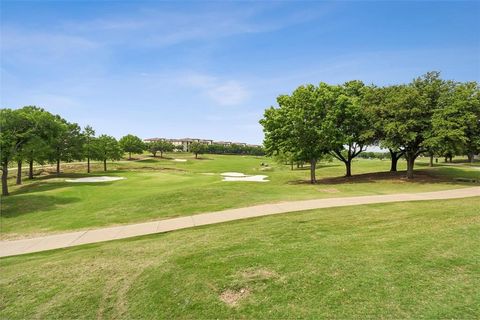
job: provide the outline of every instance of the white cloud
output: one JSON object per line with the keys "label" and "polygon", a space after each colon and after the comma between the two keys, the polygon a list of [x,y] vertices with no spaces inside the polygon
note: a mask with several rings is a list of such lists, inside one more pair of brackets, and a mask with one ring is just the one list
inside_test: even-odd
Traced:
{"label": "white cloud", "polygon": [[233,106],[238,105],[246,101],[250,96],[249,90],[241,83],[235,80],[229,80],[221,79],[210,75],[195,73],[190,73],[179,77],[179,82],[185,85],[200,89],[203,95],[204,95],[220,106]]}
{"label": "white cloud", "polygon": [[245,101],[249,96],[249,92],[245,88],[245,87],[235,81],[228,81],[228,82],[213,87],[207,90],[208,96],[215,101],[220,105],[227,106],[238,105]]}
{"label": "white cloud", "polygon": [[1,33],[2,37],[1,46],[2,52],[9,54],[18,54],[18,52],[29,53],[33,55],[45,57],[45,53],[53,56],[46,56],[50,59],[65,55],[71,54],[80,51],[93,50],[99,47],[97,43],[87,38],[76,35],[70,35],[62,33],[54,33],[18,30],[4,28]]}

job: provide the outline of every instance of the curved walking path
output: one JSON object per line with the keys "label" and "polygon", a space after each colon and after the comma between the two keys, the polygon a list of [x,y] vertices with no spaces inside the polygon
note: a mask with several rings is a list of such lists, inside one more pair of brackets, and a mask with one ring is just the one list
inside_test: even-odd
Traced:
{"label": "curved walking path", "polygon": [[170,231],[249,218],[291,212],[323,208],[382,203],[413,201],[450,199],[480,196],[480,187],[471,187],[459,189],[419,193],[361,196],[355,197],[333,198],[296,201],[267,204],[195,215],[150,222],[111,227],[58,234],[48,236],[26,239],[6,241],[0,241],[0,257],[10,256],[75,246],[79,245],[126,238]]}

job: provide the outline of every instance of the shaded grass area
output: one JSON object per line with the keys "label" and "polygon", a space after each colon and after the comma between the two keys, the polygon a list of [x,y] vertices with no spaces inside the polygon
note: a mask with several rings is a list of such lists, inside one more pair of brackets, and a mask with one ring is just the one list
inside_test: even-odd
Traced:
{"label": "shaded grass area", "polygon": [[[395,174],[388,173],[389,160],[358,160],[353,164],[354,176],[348,179],[344,178],[344,165],[338,162],[320,163],[317,170],[319,185],[308,184],[309,171],[302,169],[291,171],[289,166],[279,165],[265,157],[208,155],[208,161],[199,161],[186,154],[174,154],[175,158],[184,157],[188,162],[175,162],[168,158],[155,158],[148,157],[134,161],[124,161],[108,165],[111,170],[106,173],[100,172],[102,164],[93,164],[94,174],[87,175],[83,164],[65,164],[63,175],[42,175],[31,181],[26,180],[23,186],[11,188],[11,196],[2,198],[1,233],[3,240],[50,233],[120,224],[132,223],[273,202],[318,198],[432,191],[473,185],[455,181],[455,177],[480,177],[480,171],[468,167],[438,166],[429,169],[424,162],[419,162],[416,180],[410,181],[404,180],[402,172]],[[248,174],[268,174],[270,183],[243,182],[222,182],[219,174],[228,171],[236,171]],[[97,183],[67,183],[63,179],[89,176],[94,175],[126,176],[127,180]],[[399,162],[399,170],[404,170],[405,162]]]}
{"label": "shaded grass area", "polygon": [[480,213],[479,209],[480,197],[466,199],[370,205],[324,209],[259,218],[136,238],[0,259],[0,317],[9,319],[30,318],[193,318],[197,319],[228,318],[447,318],[474,319],[480,312]]}

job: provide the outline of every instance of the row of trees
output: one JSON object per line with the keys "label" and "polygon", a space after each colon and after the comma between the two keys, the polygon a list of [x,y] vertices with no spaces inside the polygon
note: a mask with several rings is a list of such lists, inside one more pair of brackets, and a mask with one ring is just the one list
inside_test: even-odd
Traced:
{"label": "row of trees", "polygon": [[412,179],[415,160],[422,154],[429,155],[432,163],[434,156],[468,155],[470,162],[480,151],[480,91],[477,82],[464,83],[442,80],[439,72],[430,72],[406,84],[380,87],[373,85],[368,86],[357,80],[338,85],[321,83],[317,86],[311,85],[300,86],[290,95],[282,95],[277,98],[278,106],[266,109],[264,117],[260,122],[264,128],[265,138],[264,143],[267,154],[287,159],[292,162],[309,162],[311,170],[311,182],[316,183],[315,170],[317,161],[327,156],[333,156],[345,164],[347,177],[351,175],[351,166],[352,160],[366,150],[367,145],[378,145],[389,150],[391,161],[391,171],[396,171],[398,159],[403,156],[407,161],[407,177]]}
{"label": "row of trees", "polygon": [[[200,142],[193,142],[189,145],[189,149],[197,159],[199,154],[231,154],[254,155],[265,155],[263,148],[259,146],[246,146],[234,144],[229,145],[213,144],[208,145]],[[164,152],[179,151],[183,151],[183,145],[177,145],[177,146],[166,140],[160,140],[149,142],[143,144],[139,138],[136,138],[141,142],[134,143],[137,147],[136,153],[139,153],[140,148],[151,153],[155,158],[159,151],[162,158]]]}
{"label": "row of trees", "polygon": [[69,122],[57,115],[53,115],[41,108],[33,106],[27,106],[20,109],[0,109],[0,156],[2,175],[2,195],[9,195],[7,182],[9,166],[12,162],[17,162],[17,184],[22,184],[22,167],[25,162],[29,165],[28,175],[29,179],[34,179],[34,163],[42,164],[47,163],[56,163],[56,173],[60,174],[60,166],[62,161],[70,162],[76,160],[87,160],[87,172],[90,172],[90,160],[103,161],[105,172],[107,168],[107,160],[119,160],[123,155],[122,145],[113,136],[101,135],[95,138],[95,132],[92,127],[87,126],[82,130],[78,124]]}
{"label": "row of trees", "polygon": [[264,149],[260,146],[253,146],[234,144],[228,145],[216,144],[212,144],[208,145],[196,142],[193,142],[190,146],[190,150],[194,153],[196,158],[198,157],[198,154],[228,154],[251,155],[263,156],[265,153]]}

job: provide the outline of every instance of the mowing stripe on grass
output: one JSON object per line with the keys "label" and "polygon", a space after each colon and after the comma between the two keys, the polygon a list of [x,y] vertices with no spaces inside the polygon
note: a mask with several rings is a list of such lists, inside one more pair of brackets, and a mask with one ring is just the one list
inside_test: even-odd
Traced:
{"label": "mowing stripe on grass", "polygon": [[0,257],[10,256],[43,251],[111,240],[121,239],[143,235],[165,232],[198,226],[213,224],[243,219],[290,212],[300,211],[323,208],[348,206],[379,203],[431,200],[450,199],[480,196],[480,186],[468,188],[421,193],[380,195],[321,199],[275,203],[201,214],[157,221],[104,228],[66,233],[27,239],[8,241],[0,241]]}

